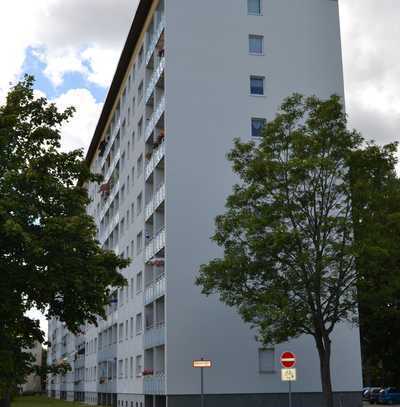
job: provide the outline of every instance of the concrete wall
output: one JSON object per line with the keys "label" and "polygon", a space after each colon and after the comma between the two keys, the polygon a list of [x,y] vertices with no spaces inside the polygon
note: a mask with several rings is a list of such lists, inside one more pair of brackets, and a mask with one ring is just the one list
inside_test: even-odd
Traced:
{"label": "concrete wall", "polygon": [[[166,168],[167,292],[167,393],[178,395],[199,393],[200,373],[191,368],[192,359],[203,357],[214,360],[214,368],[207,372],[206,383],[208,394],[248,393],[281,393],[287,390],[280,380],[278,363],[275,372],[267,375],[258,373],[258,345],[254,338],[255,332],[243,324],[235,311],[226,307],[215,297],[205,298],[194,284],[199,266],[222,252],[208,239],[214,231],[213,217],[223,212],[225,199],[230,192],[234,179],[225,157],[230,148],[234,137],[249,138],[251,117],[273,118],[277,107],[283,99],[294,91],[326,97],[334,93],[343,95],[343,83],[338,8],[337,2],[329,0],[263,0],[263,16],[248,16],[245,0],[166,0],[166,93],[167,97],[166,118]],[[358,329],[348,326],[340,326],[334,334],[332,372],[335,391],[358,392],[361,387],[361,368]],[[295,350],[299,358],[299,379],[294,388],[295,392],[321,392],[317,352],[311,337],[303,337],[295,341],[276,347],[276,355],[287,349]],[[248,34],[262,34],[265,39],[265,56],[252,56],[248,54]],[[249,75],[262,75],[266,77],[266,97],[249,96]]]}

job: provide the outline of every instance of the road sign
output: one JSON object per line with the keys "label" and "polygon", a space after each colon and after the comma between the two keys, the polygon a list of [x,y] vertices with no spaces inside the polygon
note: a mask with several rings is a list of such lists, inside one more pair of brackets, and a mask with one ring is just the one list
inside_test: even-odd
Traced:
{"label": "road sign", "polygon": [[205,406],[204,385],[204,371],[205,367],[207,369],[212,368],[212,361],[210,360],[204,360],[203,358],[199,360],[193,360],[192,365],[193,369],[194,368],[200,369],[201,377],[201,385],[200,383],[201,389],[201,407]]}
{"label": "road sign", "polygon": [[297,375],[296,368],[289,368],[291,369],[283,368],[285,369],[281,369],[281,380],[284,381],[292,382],[297,380]]}
{"label": "road sign", "polygon": [[283,368],[289,369],[295,367],[296,365],[296,356],[294,353],[290,352],[285,352],[281,355],[280,362]]}
{"label": "road sign", "polygon": [[194,369],[195,368],[212,368],[212,361],[210,360],[194,360],[192,365]]}

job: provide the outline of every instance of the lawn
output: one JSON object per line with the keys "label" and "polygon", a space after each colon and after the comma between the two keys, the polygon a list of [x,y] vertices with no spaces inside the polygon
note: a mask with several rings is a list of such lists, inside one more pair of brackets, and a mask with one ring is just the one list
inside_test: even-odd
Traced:
{"label": "lawn", "polygon": [[83,406],[83,404],[78,403],[74,403],[57,400],[51,399],[45,397],[35,396],[30,397],[19,397],[14,400],[11,404],[12,407],[60,407]]}

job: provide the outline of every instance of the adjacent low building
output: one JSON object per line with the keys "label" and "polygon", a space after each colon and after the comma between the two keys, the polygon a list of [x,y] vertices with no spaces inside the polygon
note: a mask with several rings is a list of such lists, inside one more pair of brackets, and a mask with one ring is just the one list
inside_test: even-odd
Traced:
{"label": "adjacent low building", "polygon": [[[73,371],[64,378],[50,376],[48,393],[54,397],[84,401],[88,404],[124,407],[194,407],[199,405],[200,372],[192,368],[192,360],[202,357],[213,360],[213,368],[208,370],[205,379],[207,407],[265,406],[287,406],[287,384],[280,380],[279,354],[286,349],[298,355],[298,381],[293,384],[294,399],[308,407],[320,407],[322,400],[318,358],[313,339],[305,336],[286,344],[265,348],[256,341],[255,334],[232,309],[226,307],[215,297],[204,297],[194,283],[200,265],[222,253],[208,238],[213,234],[215,216],[224,211],[224,202],[235,180],[226,158],[234,138],[257,139],[265,122],[273,117],[283,98],[294,92],[325,97],[335,94],[343,95],[343,81],[338,2],[330,0],[140,0],[138,7],[87,156],[92,171],[104,174],[103,185],[87,185],[92,202],[87,209],[98,224],[98,238],[102,246],[132,259],[131,265],[122,271],[130,285],[112,294],[106,320],[101,320],[98,327],[86,326],[82,338],[72,337],[58,321],[50,321],[49,336],[53,338],[49,362],[65,358],[73,363]],[[343,324],[334,331],[332,365],[333,387],[343,407],[357,407],[360,401],[361,371],[359,333],[356,327]]]}

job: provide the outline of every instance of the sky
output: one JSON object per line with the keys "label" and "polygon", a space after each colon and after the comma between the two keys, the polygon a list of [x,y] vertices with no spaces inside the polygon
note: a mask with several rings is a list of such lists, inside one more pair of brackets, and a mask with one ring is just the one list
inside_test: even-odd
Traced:
{"label": "sky", "polygon": [[[75,106],[77,111],[73,119],[62,129],[62,144],[64,149],[87,148],[95,127],[138,2],[134,0],[3,0],[0,4],[0,105],[12,84],[17,82],[25,72],[36,75],[36,89],[56,103],[61,109],[71,105]],[[382,144],[399,140],[398,131],[400,124],[400,6],[400,0],[339,0],[342,36],[346,101],[346,106],[349,117],[349,125],[361,131],[366,139],[373,139]],[[41,316],[42,328],[47,330],[45,321]],[[40,317],[37,312],[32,312],[31,316]]]}

